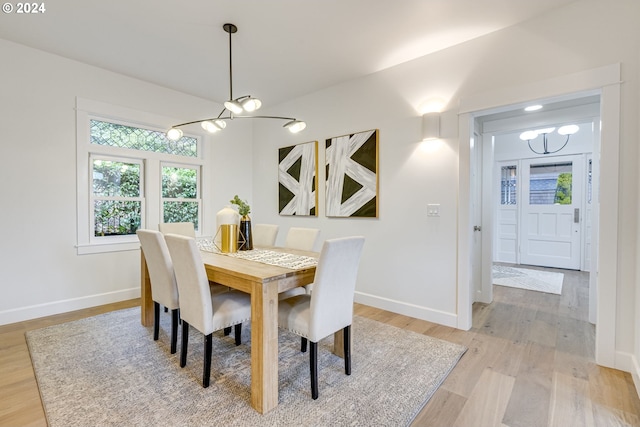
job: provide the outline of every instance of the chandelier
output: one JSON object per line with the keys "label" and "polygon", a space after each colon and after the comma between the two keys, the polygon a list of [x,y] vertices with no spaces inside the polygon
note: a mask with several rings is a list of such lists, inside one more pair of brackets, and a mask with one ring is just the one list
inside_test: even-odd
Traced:
{"label": "chandelier", "polygon": [[[560,147],[554,150],[549,150],[549,140],[548,135],[553,133],[557,128],[553,127],[536,130],[531,130],[523,132],[520,136],[520,140],[527,141],[530,150],[535,153],[543,155],[557,153],[565,147],[569,141],[571,135],[576,133],[580,128],[576,125],[568,125],[560,127],[557,131],[557,133],[562,136],[566,136],[566,138]],[[542,134],[542,151],[538,151],[532,147],[532,141],[534,141]]]}
{"label": "chandelier", "polygon": [[224,102],[224,107],[217,117],[192,121],[179,124],[173,126],[167,131],[166,135],[169,139],[174,141],[178,140],[183,136],[183,132],[179,127],[200,123],[203,129],[211,133],[218,132],[226,127],[227,121],[239,118],[254,118],[286,120],[286,123],[282,126],[291,132],[296,133],[302,130],[306,127],[306,123],[295,118],[278,116],[250,115],[246,115],[242,113],[251,113],[260,108],[262,104],[260,100],[249,95],[245,95],[235,98],[233,96],[232,50],[232,34],[237,32],[237,26],[233,24],[227,23],[223,25],[223,30],[229,34],[229,99]]}

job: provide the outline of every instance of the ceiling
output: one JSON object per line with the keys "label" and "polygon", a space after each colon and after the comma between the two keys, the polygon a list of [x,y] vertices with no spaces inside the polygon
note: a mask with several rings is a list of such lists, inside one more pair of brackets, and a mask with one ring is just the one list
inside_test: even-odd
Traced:
{"label": "ceiling", "polygon": [[3,13],[0,17],[0,38],[15,42],[220,103],[229,97],[229,40],[221,25],[228,22],[238,25],[238,31],[233,37],[233,96],[250,95],[261,98],[266,107],[387,68],[484,35],[552,11],[577,0],[324,0],[108,0],[57,0],[45,3],[46,11],[40,14],[24,15]]}

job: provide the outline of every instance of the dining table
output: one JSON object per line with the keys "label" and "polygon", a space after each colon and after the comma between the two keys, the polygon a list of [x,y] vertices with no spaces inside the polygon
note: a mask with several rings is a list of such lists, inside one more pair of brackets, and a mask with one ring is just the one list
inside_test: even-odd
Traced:
{"label": "dining table", "polygon": [[[205,250],[201,248],[200,253],[210,283],[219,284],[251,294],[251,406],[260,413],[266,413],[278,406],[278,294],[293,288],[313,283],[316,269],[315,264],[298,267],[275,265],[231,254],[227,254],[212,250]],[[141,250],[141,323],[145,326],[153,325],[153,303],[150,280],[144,255]],[[313,258],[317,260],[319,253],[283,248],[255,248],[255,250],[274,255],[276,253],[287,254],[305,259]],[[334,352],[343,358],[342,336],[341,331],[334,336]],[[243,251],[249,253],[253,251]]]}

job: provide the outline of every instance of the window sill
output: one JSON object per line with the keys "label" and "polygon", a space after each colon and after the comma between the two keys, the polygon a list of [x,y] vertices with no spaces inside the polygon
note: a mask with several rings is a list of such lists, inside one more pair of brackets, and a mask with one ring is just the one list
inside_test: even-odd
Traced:
{"label": "window sill", "polygon": [[140,248],[140,243],[137,241],[133,242],[120,242],[116,243],[112,242],[108,243],[92,244],[82,244],[76,245],[77,253],[78,255],[95,254],[99,253],[118,252],[137,250],[141,249]]}

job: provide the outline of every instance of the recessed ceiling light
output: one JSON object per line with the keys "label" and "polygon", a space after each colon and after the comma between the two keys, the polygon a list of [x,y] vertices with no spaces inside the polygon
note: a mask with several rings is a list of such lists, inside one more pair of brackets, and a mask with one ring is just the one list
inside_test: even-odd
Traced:
{"label": "recessed ceiling light", "polygon": [[526,107],[524,110],[528,112],[536,111],[541,109],[544,107],[541,105],[533,105]]}

